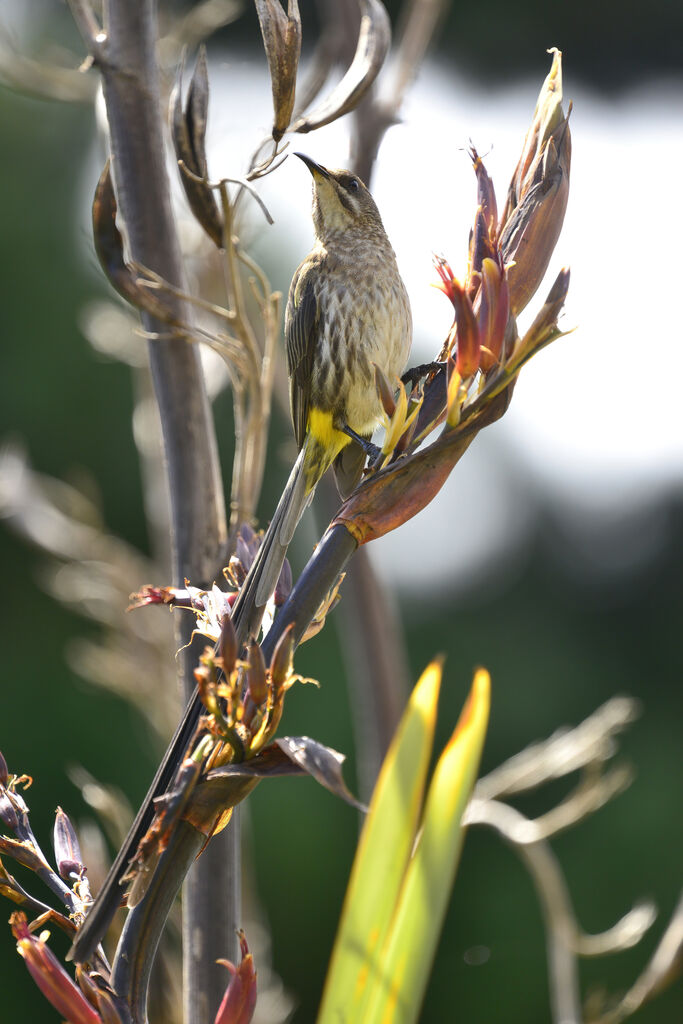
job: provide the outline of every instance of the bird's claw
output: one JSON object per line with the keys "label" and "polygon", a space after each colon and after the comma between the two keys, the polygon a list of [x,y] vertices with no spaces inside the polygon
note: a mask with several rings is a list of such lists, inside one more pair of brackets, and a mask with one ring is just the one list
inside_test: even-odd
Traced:
{"label": "bird's claw", "polygon": [[433,361],[410,368],[404,372],[400,380],[404,385],[414,387],[417,382],[431,374],[437,372],[446,366],[446,362]]}

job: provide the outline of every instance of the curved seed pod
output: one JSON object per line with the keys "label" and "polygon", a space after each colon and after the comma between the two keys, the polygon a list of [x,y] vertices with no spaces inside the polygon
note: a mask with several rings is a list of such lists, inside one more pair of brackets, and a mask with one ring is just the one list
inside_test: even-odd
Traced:
{"label": "curved seed pod", "polygon": [[178,319],[152,291],[138,283],[138,278],[129,265],[125,262],[123,238],[116,225],[117,205],[111,176],[110,161],[108,160],[97,184],[92,209],[93,239],[97,258],[110,284],[125,299],[139,310],[143,310],[165,323],[179,327]]}
{"label": "curved seed pod", "polygon": [[99,262],[108,280],[118,293],[134,305],[139,303],[139,289],[134,276],[125,261],[123,239],[116,225],[117,205],[111,175],[110,161],[108,159],[97,184],[93,201],[92,214],[94,248]]}
{"label": "curved seed pod", "polygon": [[360,0],[361,20],[357,48],[352,62],[345,75],[326,100],[310,113],[296,121],[291,130],[302,133],[306,133],[330,123],[355,108],[374,82],[383,64],[391,43],[391,25],[386,9],[380,0]]}
{"label": "curved seed pod", "polygon": [[223,244],[223,224],[214,193],[206,180],[208,176],[205,145],[209,93],[206,51],[202,45],[191,80],[184,112],[182,106],[182,80],[184,62],[179,67],[169,101],[171,134],[177,160],[181,162],[181,181],[190,207],[196,219],[219,249]]}
{"label": "curved seed pod", "polygon": [[270,72],[273,99],[274,117],[272,135],[275,142],[279,142],[289,126],[295,99],[296,78],[301,48],[301,23],[297,0],[288,0],[286,16],[279,0],[254,0],[260,25]]}

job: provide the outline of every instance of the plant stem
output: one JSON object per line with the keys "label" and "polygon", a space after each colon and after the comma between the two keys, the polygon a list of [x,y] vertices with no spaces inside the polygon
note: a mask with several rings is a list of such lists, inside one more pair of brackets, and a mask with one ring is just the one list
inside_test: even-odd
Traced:
{"label": "plant stem", "polygon": [[[94,18],[83,18],[83,4],[76,4],[79,27],[90,36],[87,40],[102,77],[118,206],[124,224],[131,261],[149,268],[182,291],[187,287],[172,211],[166,166],[162,116],[155,52],[157,38],[154,0],[105,0],[103,35],[92,38]],[[149,334],[149,360],[162,426],[171,515],[174,580],[181,585],[186,577],[198,585],[210,583],[219,567],[227,536],[224,501],[214,429],[197,347],[167,333],[167,327],[143,312],[143,326]],[[201,964],[194,956],[184,974],[188,982],[185,994],[187,1024],[203,1024],[211,1018],[195,1013],[198,991],[215,1010],[225,983],[211,983],[215,957],[238,958],[237,938],[225,941],[227,919],[231,934],[239,884],[239,865],[223,856],[218,865],[209,860],[200,862],[184,911],[184,933],[193,937],[192,947],[202,946]],[[195,653],[188,648],[180,662],[184,698],[187,702],[194,689]],[[191,311],[178,295],[166,296],[181,322],[190,323]],[[143,1014],[146,992],[136,994],[138,1015]],[[210,891],[212,915],[202,918]],[[132,949],[123,939],[118,959]],[[221,914],[228,893],[228,919]]]}
{"label": "plant stem", "polygon": [[[155,869],[146,897],[127,915],[112,967],[111,983],[116,992],[127,1000],[134,1024],[147,1024],[147,998],[150,977],[160,936],[173,902],[187,871],[187,866],[200,852],[205,837],[186,822],[181,822],[174,831]],[[136,956],[129,956],[130,950],[136,950]],[[203,1004],[208,997],[204,995],[200,997]]]}

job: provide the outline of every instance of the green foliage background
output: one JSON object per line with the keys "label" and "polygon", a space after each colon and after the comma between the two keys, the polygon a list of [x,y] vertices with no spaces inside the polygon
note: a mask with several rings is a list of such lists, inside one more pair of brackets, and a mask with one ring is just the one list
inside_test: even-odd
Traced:
{"label": "green foliage background", "polygon": [[[517,578],[474,599],[400,595],[413,679],[438,650],[448,654],[440,719],[444,741],[464,699],[474,665],[485,664],[493,676],[492,716],[483,771],[562,724],[576,723],[617,692],[639,696],[644,715],[623,741],[626,754],[639,770],[633,787],[594,817],[555,842],[583,925],[588,931],[606,929],[639,897],[654,898],[663,915],[650,936],[632,951],[582,965],[583,985],[622,989],[639,973],[677,898],[680,879],[680,749],[683,522],[680,493],[672,493],[662,507],[671,541],[654,562],[619,584],[568,575],[556,553],[561,540],[552,516],[541,511],[526,562]],[[89,246],[87,214],[80,195],[95,184],[83,178],[83,160],[94,130],[90,111],[44,103],[1,90],[0,235],[2,366],[0,373],[0,439],[20,439],[38,470],[66,480],[88,475],[97,482],[108,527],[144,550],[147,546],[137,462],[130,427],[131,385],[128,368],[96,356],[77,328],[83,301],[105,292]],[[47,846],[57,803],[77,818],[86,811],[64,770],[72,762],[84,763],[101,780],[119,783],[134,803],[144,794],[158,752],[130,708],[82,682],[68,669],[63,651],[69,639],[93,629],[55,604],[39,587],[43,559],[0,525],[0,552],[5,600],[0,624],[3,658],[0,744],[11,770],[36,776],[29,795],[34,827]],[[544,1021],[549,1018],[542,922],[530,881],[512,853],[487,833],[470,833],[422,1019],[426,1023],[454,1019],[476,1022]],[[252,800],[255,874],[272,929],[275,966],[299,1003],[294,1021],[311,1022],[315,1013],[357,833],[356,815],[311,783],[283,780],[259,787]],[[336,633],[330,629],[300,652],[297,668],[323,681],[321,691],[298,687],[289,696],[283,731],[310,734],[342,751],[353,751]],[[7,929],[0,941],[0,980],[5,1019],[47,1022],[57,1019],[28,980]],[[668,993],[635,1018],[644,1024],[664,1024],[676,1019],[676,991]],[[490,4],[495,32],[483,41],[479,69],[498,58],[500,32]],[[553,41],[569,47],[559,22],[533,43],[534,54]],[[563,793],[560,787],[524,803],[530,814],[541,811]],[[467,966],[464,953],[473,946],[487,946],[491,957],[481,966]],[[609,52],[606,27],[583,55]],[[631,67],[647,64],[645,44]],[[273,493],[263,495],[264,516],[272,506]],[[476,13],[468,12],[469,31],[476,35]],[[55,933],[54,947],[63,953],[65,945]]]}

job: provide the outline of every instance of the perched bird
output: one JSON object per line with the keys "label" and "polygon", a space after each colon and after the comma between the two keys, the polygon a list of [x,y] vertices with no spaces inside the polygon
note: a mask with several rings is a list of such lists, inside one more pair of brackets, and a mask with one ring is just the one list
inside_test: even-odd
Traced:
{"label": "perched bird", "polygon": [[[372,433],[382,418],[382,408],[375,383],[374,364],[392,381],[402,373],[411,348],[412,324],[408,297],[378,210],[371,194],[357,176],[346,170],[328,170],[302,154],[298,154],[313,175],[313,221],[317,241],[292,278],[285,318],[285,335],[292,418],[299,454],[258,553],[233,606],[232,620],[240,644],[258,632],[265,607],[277,583],[288,546],[302,514],[323,474],[333,465],[340,492],[345,496],[355,487],[361,477]],[[168,789],[188,747],[203,707],[195,691],[127,837],[90,912],[75,939],[69,956],[80,961],[89,957],[106,930],[121,899],[121,880],[154,814],[154,800]]]}
{"label": "perched bird", "polygon": [[316,238],[313,248],[292,277],[285,317],[285,334],[291,413],[299,455],[263,542],[254,570],[245,583],[242,604],[252,630],[261,622],[262,610],[274,590],[292,535],[322,475],[333,465],[340,493],[345,497],[360,481],[372,433],[381,420],[382,410],[375,382],[374,365],[378,366],[390,382],[402,374],[410,351],[412,332],[410,305],[393,251],[372,195],[356,175],[346,170],[328,170],[304,155],[297,153],[313,175],[313,220]]}

